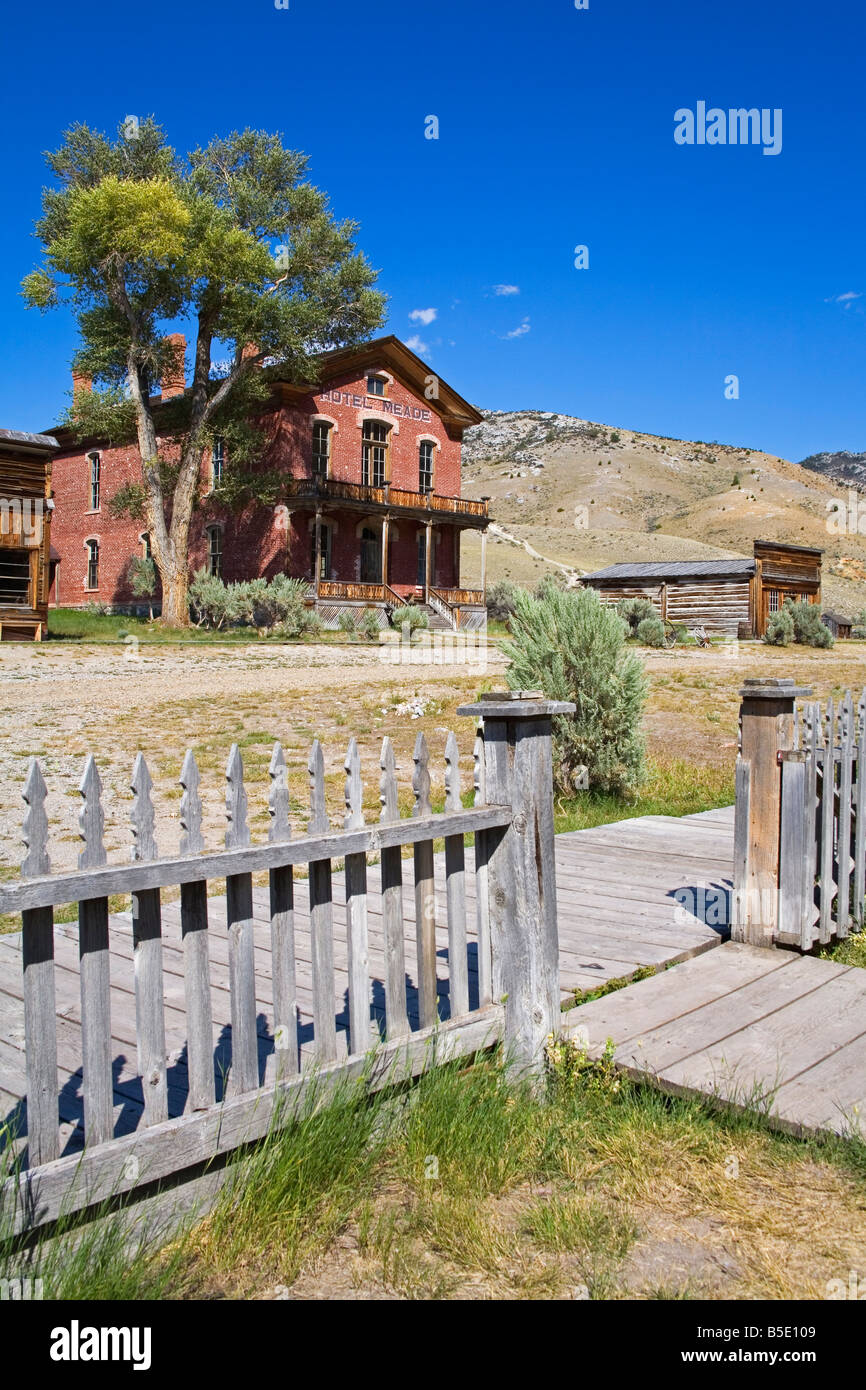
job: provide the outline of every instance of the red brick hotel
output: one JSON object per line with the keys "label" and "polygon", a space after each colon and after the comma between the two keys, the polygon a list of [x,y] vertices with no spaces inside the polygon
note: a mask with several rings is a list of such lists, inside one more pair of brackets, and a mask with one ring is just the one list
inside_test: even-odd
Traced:
{"label": "red brick hotel", "polygon": [[[316,605],[326,626],[336,626],[341,611],[375,608],[384,626],[387,612],[409,599],[428,606],[437,626],[468,629],[485,627],[484,582],[488,502],[461,498],[461,443],[465,429],[480,422],[480,413],[437,376],[398,338],[391,336],[323,355],[320,385],[306,388],[279,379],[279,368],[269,368],[273,396],[260,421],[268,439],[264,467],[280,472],[285,481],[276,506],[253,504],[235,512],[220,502],[218,483],[227,460],[220,440],[202,461],[201,504],[194,515],[190,552],[192,572],[204,566],[228,582],[284,572],[309,582],[309,602]],[[51,468],[54,498],[52,602],[66,607],[101,601],[123,609],[137,606],[126,579],[131,558],[148,553],[148,537],[135,520],[113,518],[107,504],[120,487],[141,480],[137,447],[117,447],[100,438],[75,443],[67,430],[54,429],[60,448]],[[461,588],[460,539],[466,528],[482,532],[482,589]],[[162,382],[162,402],[183,393],[187,383],[179,377]],[[88,381],[75,377],[75,390],[88,389]]]}

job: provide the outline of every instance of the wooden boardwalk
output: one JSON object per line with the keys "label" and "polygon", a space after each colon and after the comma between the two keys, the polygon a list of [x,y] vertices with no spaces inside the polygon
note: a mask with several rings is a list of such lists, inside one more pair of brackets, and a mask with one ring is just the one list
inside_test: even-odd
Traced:
{"label": "wooden boardwalk", "polygon": [[670,1091],[716,1097],[730,1104],[763,1109],[776,1125],[798,1133],[866,1134],[866,971],[782,949],[772,950],[730,942],[711,955],[689,960],[660,975],[634,984],[573,1011],[573,1024],[594,1054],[599,1055],[609,1038],[616,1044],[615,1062],[631,1075],[650,1080]]}
{"label": "wooden boardwalk", "polygon": [[[642,966],[662,966],[706,951],[721,941],[720,927],[709,927],[684,909],[677,914],[678,896],[699,905],[699,886],[714,883],[724,896],[730,889],[733,817],[726,811],[677,820],[661,817],[645,818],[559,836],[556,844],[562,995],[635,973]],[[139,1125],[143,1107],[137,1060],[131,914],[113,914],[110,925],[111,1016],[116,1134],[128,1133]],[[66,1153],[80,1147],[82,1134],[81,1014],[78,960],[78,925],[56,927],[56,985],[61,1131]],[[0,1115],[22,1134],[26,1117],[21,938],[17,933],[0,936]],[[187,1104],[186,1023],[179,903],[163,905],[165,1013],[170,1115],[182,1114]],[[210,979],[213,1007],[215,1071],[219,1098],[231,1056],[229,972],[225,897],[209,898]],[[274,1068],[273,1005],[270,966],[271,938],[267,887],[254,889],[257,1018],[260,1080],[270,1079]],[[295,921],[301,1058],[312,1053],[312,987],[308,879],[295,878]],[[370,1042],[376,1042],[384,1015],[384,945],[378,864],[368,869],[370,971],[373,981]],[[344,877],[334,874],[334,922],[337,993],[335,1006],[341,1055],[346,1055],[348,974]],[[417,1027],[415,906],[410,863],[403,865],[407,1004],[412,1027]],[[449,1013],[444,856],[436,856],[438,986],[441,1018]],[[470,973],[470,1009],[478,1005],[473,856],[468,849],[466,875]]]}

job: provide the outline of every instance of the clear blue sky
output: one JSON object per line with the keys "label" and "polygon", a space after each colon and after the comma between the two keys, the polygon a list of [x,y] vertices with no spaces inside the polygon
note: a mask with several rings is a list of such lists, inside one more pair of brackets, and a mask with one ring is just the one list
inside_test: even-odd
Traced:
{"label": "clear blue sky", "polygon": [[[45,172],[42,155],[75,119],[112,131],[127,114],[155,115],[180,151],[245,125],[282,132],[287,143],[308,153],[314,182],[329,191],[335,211],[360,222],[359,239],[391,300],[387,330],[427,346],[418,350],[464,395],[484,408],[556,410],[630,428],[764,448],[797,460],[819,449],[866,449],[866,267],[864,263],[864,22],[860,0],[654,0],[593,0],[580,12],[567,0],[377,0],[294,0],[278,11],[271,0],[152,0],[144,7],[91,0],[85,7],[47,0],[6,10],[2,106],[6,197],[0,232],[2,256],[0,426],[36,429],[51,425],[65,406],[76,329],[70,315],[25,311],[18,282],[39,256],[32,229]],[[783,150],[773,157],[756,147],[676,145],[674,111],[711,106],[783,109]],[[425,116],[439,117],[439,141],[424,139]],[[726,375],[739,376],[740,399],[724,399]],[[589,246],[589,270],[573,268],[577,244]],[[409,314],[431,308],[437,317],[426,325]]]}

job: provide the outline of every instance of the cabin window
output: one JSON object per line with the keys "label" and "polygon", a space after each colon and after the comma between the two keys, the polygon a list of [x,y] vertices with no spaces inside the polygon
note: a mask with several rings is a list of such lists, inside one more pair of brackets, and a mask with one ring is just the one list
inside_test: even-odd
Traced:
{"label": "cabin window", "polygon": [[29,606],[30,590],[30,564],[29,553],[25,548],[0,549],[0,605]]}
{"label": "cabin window", "polygon": [[216,489],[222,484],[225,457],[225,442],[223,438],[218,438],[213,441],[211,459],[211,488]]}
{"label": "cabin window", "polygon": [[314,477],[325,479],[329,476],[330,468],[331,442],[331,424],[325,421],[316,420],[313,425],[312,448],[312,471]]}
{"label": "cabin window", "polygon": [[433,489],[434,445],[431,441],[424,441],[419,444],[419,493],[428,494],[432,493]]}
{"label": "cabin window", "polygon": [[386,393],[386,378],[373,374],[367,375],[367,394],[373,396],[384,397]]}
{"label": "cabin window", "polygon": [[363,427],[362,450],[362,481],[365,486],[383,487],[388,480],[388,446],[390,427],[381,421],[373,420],[366,420]]}
{"label": "cabin window", "polygon": [[779,611],[780,605],[780,591],[773,589],[768,589],[768,612],[773,613]]}
{"label": "cabin window", "polygon": [[213,526],[208,529],[207,535],[208,539],[208,556],[207,567],[209,575],[216,577],[221,577],[222,571],[223,547],[223,530],[221,526]]}
{"label": "cabin window", "polygon": [[90,511],[96,511],[100,509],[101,461],[101,456],[97,451],[87,455],[89,466]]}
{"label": "cabin window", "polygon": [[94,539],[86,541],[87,559],[86,590],[96,590],[99,586],[99,543]]}

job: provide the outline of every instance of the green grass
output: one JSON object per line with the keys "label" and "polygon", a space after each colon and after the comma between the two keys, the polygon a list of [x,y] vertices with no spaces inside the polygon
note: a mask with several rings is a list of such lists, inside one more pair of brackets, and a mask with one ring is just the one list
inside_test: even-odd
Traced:
{"label": "green grass", "polygon": [[569,800],[557,798],[555,806],[555,828],[557,833],[583,829],[625,819],[651,815],[683,816],[732,805],[735,795],[733,767],[691,763],[683,758],[649,762],[647,783],[633,801],[625,801],[616,795],[589,790]]}
{"label": "green grass", "polygon": [[[134,636],[144,645],[231,645],[253,643],[305,644],[320,643],[331,645],[358,645],[343,633],[328,631],[292,639],[281,636],[260,636],[256,628],[248,627],[235,627],[217,631],[193,626],[183,629],[164,628],[160,623],[123,615],[105,615],[69,608],[49,609],[48,639],[69,642],[83,642],[99,644],[124,643],[125,637],[118,634]],[[361,645],[372,645],[365,640],[361,639]]]}
{"label": "green grass", "polygon": [[[369,1096],[363,1081],[343,1082],[332,1096],[310,1095],[301,1115],[234,1160],[212,1213],[161,1248],[123,1211],[77,1231],[68,1222],[57,1239],[28,1251],[0,1230],[0,1277],[42,1276],[47,1298],[256,1298],[300,1280],[302,1297],[335,1297],[349,1287],[406,1298],[488,1297],[525,1298],[571,1297],[580,1285],[590,1298],[640,1296],[658,1298],[707,1297],[722,1253],[736,1253],[725,1292],[734,1297],[820,1297],[823,1283],[856,1258],[846,1242],[866,1240],[866,1149],[860,1142],[802,1141],[769,1131],[765,1120],[662,1094],[599,1070],[552,1080],[545,1095],[511,1081],[500,1053],[434,1068],[413,1085]],[[636,1251],[670,1239],[694,1245],[697,1272],[668,1288],[655,1273],[629,1267]],[[819,1216],[822,1236],[817,1249],[811,1232]],[[792,1201],[779,1206],[778,1192],[790,1192]],[[741,1178],[729,1177],[734,1158]]]}
{"label": "green grass", "polygon": [[820,958],[832,960],[845,965],[858,967],[866,969],[866,930],[853,933],[843,940],[828,947],[820,952]]}

